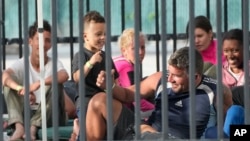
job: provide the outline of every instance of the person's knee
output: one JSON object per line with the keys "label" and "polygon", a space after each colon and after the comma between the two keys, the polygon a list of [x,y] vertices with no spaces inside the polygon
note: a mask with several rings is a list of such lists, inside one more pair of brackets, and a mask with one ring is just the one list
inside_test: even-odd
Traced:
{"label": "person's knee", "polygon": [[90,99],[88,107],[89,107],[96,110],[100,109],[100,107],[106,107],[106,94],[104,93],[99,93],[97,94]]}

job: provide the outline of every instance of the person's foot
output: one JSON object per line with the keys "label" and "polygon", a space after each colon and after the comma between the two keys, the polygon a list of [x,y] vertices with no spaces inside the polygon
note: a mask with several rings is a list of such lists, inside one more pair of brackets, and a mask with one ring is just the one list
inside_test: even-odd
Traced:
{"label": "person's foot", "polygon": [[20,123],[16,123],[15,126],[15,130],[11,137],[10,138],[11,141],[14,141],[22,138],[24,134],[24,128],[22,124]]}
{"label": "person's foot", "polygon": [[34,141],[36,140],[37,127],[33,125],[30,127],[31,140]]}
{"label": "person's foot", "polygon": [[[37,140],[36,139],[36,137],[37,127],[33,125],[30,127],[30,137],[31,135],[30,139],[33,141]],[[24,133],[23,138],[24,140],[26,137]]]}
{"label": "person's foot", "polygon": [[70,137],[69,141],[76,141],[77,140],[80,128],[79,125],[79,121],[76,117],[76,119],[74,119],[73,128],[73,133],[71,135],[71,139]]}

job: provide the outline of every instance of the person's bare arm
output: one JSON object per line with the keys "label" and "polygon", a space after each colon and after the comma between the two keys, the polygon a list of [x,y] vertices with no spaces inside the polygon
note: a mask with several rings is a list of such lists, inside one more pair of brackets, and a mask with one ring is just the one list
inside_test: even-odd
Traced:
{"label": "person's bare arm", "polygon": [[232,104],[233,106],[232,94],[231,89],[228,87],[224,85],[223,86],[223,102],[224,100],[223,108],[224,118],[226,115],[227,111],[231,106]]}
{"label": "person's bare arm", "polygon": [[[73,78],[75,82],[79,82],[80,80],[80,69],[77,70],[77,71],[73,73]],[[83,68],[83,75],[86,76],[87,76],[91,69],[86,63]]]}
{"label": "person's bare arm", "polygon": [[[83,72],[84,76],[87,76],[90,71],[94,65],[98,62],[101,62],[102,60],[101,51],[99,51],[95,53],[90,59],[91,60],[89,60],[84,64],[83,68]],[[79,82],[80,80],[80,69],[77,70],[77,71],[73,73],[73,78],[75,82]]]}
{"label": "person's bare arm", "polygon": [[14,73],[12,69],[9,68],[7,69],[4,71],[3,70],[2,78],[2,82],[3,86],[5,86],[15,90],[20,91],[22,86],[21,86],[16,82],[12,79],[11,75],[15,74]]}
{"label": "person's bare arm", "polygon": [[[223,105],[222,105],[224,117],[226,116],[226,113],[227,111],[233,103],[232,97],[232,93],[229,87],[223,84],[222,83],[223,89],[222,88],[223,100]],[[216,95],[215,97],[215,101],[214,105],[217,112],[219,110],[218,108],[218,104],[219,104]]]}
{"label": "person's bare arm", "polygon": [[[146,98],[149,97],[154,94],[156,87],[161,77],[161,73],[159,72],[157,73],[155,73],[149,76],[140,83],[140,93],[142,98]],[[113,88],[113,97],[118,100],[122,102],[133,102],[134,100],[135,89],[135,85],[129,86],[131,87],[124,88],[117,85],[116,84]],[[105,77],[105,71],[101,71],[98,76],[96,84],[102,88],[104,89],[106,88]]]}
{"label": "person's bare arm", "polygon": [[[69,76],[66,70],[64,69],[60,70],[57,72],[57,81],[60,85],[61,84],[68,80]],[[54,77],[50,76],[46,78],[45,81],[45,85],[51,85],[53,80],[53,78]]]}
{"label": "person's bare arm", "polygon": [[151,133],[159,132],[152,127],[152,126],[146,124],[142,124],[140,125],[141,133],[148,132],[153,132]]}

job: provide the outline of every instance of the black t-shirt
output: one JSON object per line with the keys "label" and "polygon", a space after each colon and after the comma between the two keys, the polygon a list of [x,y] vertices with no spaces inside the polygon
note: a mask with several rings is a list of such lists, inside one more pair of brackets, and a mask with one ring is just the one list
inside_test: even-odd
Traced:
{"label": "black t-shirt", "polygon": [[[85,97],[89,99],[88,100],[97,93],[99,92],[103,92],[103,90],[96,85],[96,81],[99,73],[100,73],[101,70],[105,70],[105,53],[106,52],[102,51],[101,56],[102,56],[102,60],[101,62],[97,62],[89,72],[85,79],[85,88],[86,86],[85,93]],[[79,57],[80,56],[79,52],[77,52],[74,57],[72,63],[72,73],[77,72],[75,71],[79,70]],[[80,66],[83,67],[86,62],[91,58],[94,53],[91,52],[85,48],[84,49],[84,54],[81,59],[82,59],[84,64],[81,64]],[[77,96],[75,97],[77,109],[80,106],[78,96],[79,98],[79,83],[76,83],[77,92]],[[119,75],[118,74],[114,64],[111,57],[110,56],[112,67],[110,68],[115,69],[114,78],[117,79]]]}

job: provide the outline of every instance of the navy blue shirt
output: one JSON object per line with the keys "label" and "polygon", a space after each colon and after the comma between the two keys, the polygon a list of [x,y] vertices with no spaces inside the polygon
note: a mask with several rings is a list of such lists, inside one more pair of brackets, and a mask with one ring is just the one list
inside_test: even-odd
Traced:
{"label": "navy blue shirt", "polygon": [[[195,118],[197,130],[196,129],[197,134],[197,138],[200,138],[208,126],[214,126],[216,117],[214,105],[214,101],[216,90],[216,84],[214,80],[205,76],[203,76],[202,82],[197,86],[196,91],[196,104],[195,108],[196,114]],[[189,92],[180,93],[176,94],[171,88],[167,88],[168,100],[169,105],[168,109],[169,129],[169,133],[174,136],[181,138],[189,138],[189,133],[190,124],[189,126],[190,101]],[[162,129],[162,119],[161,121],[162,114],[161,109],[162,111],[161,104],[162,86],[160,81],[156,92],[155,105],[155,109],[151,116],[149,117],[148,124],[160,132]]]}

